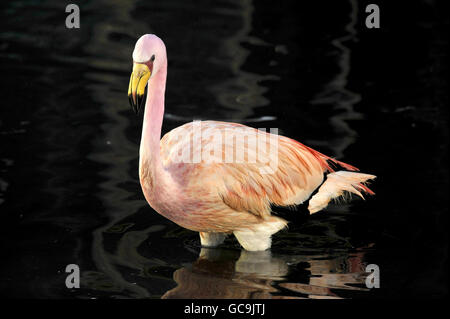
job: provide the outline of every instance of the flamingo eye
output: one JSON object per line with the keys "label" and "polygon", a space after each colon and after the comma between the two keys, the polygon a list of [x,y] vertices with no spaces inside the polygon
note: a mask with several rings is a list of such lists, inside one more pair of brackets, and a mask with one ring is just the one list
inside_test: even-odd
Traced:
{"label": "flamingo eye", "polygon": [[152,55],[151,59],[150,59],[152,63],[155,59],[155,55]]}

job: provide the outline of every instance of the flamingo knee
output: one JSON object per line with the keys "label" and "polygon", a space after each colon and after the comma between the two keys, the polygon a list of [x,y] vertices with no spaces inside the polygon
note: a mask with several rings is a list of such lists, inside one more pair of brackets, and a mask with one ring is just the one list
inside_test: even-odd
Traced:
{"label": "flamingo knee", "polygon": [[202,247],[215,247],[223,243],[227,235],[228,234],[222,233],[205,232],[199,232],[201,244]]}

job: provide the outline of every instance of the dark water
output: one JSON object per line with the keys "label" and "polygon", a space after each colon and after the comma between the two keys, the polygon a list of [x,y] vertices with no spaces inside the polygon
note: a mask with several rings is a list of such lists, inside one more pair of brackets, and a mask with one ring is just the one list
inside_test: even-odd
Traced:
{"label": "dark water", "polygon": [[[443,18],[444,11],[436,1],[378,2],[382,11],[381,30],[370,30],[365,27],[365,1],[312,1],[308,3],[254,1],[80,1],[81,29],[65,29],[65,3],[58,0],[1,2],[0,52],[2,83],[0,117],[0,214],[1,232],[0,294],[8,297],[49,298],[357,298],[423,296],[447,295],[448,243],[448,129],[448,17]],[[138,180],[138,150],[142,119],[131,112],[126,95],[131,67],[131,54],[136,38],[145,33],[157,33],[166,43],[169,59],[169,72],[163,133],[195,118],[237,121],[254,127],[278,127],[280,132],[379,177],[373,185],[376,197],[342,206],[333,206],[309,218],[303,212],[279,213],[291,220],[289,230],[275,235],[271,252],[252,253],[241,251],[235,240],[230,238],[220,249],[200,249],[197,233],[182,229],[155,213],[145,202]],[[81,268],[81,289],[65,288],[65,266],[76,263]],[[367,289],[364,283],[368,263],[380,266],[381,289]]]}

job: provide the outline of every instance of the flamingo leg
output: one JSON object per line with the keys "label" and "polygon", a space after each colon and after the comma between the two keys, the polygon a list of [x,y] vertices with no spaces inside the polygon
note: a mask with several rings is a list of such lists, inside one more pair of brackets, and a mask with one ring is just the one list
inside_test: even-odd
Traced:
{"label": "flamingo leg", "polygon": [[264,221],[252,227],[248,228],[244,228],[234,231],[233,233],[240,244],[245,250],[252,251],[262,251],[266,250],[270,248],[272,242],[271,237],[273,234],[286,227],[287,221],[275,216],[271,216],[271,217]]}
{"label": "flamingo leg", "polygon": [[240,244],[245,250],[252,251],[263,251],[269,249],[271,246],[271,235],[265,232],[243,231],[235,231],[234,234],[236,238]]}
{"label": "flamingo leg", "polygon": [[215,247],[219,245],[224,242],[224,241],[228,234],[222,233],[204,232],[200,232],[199,234],[202,247]]}

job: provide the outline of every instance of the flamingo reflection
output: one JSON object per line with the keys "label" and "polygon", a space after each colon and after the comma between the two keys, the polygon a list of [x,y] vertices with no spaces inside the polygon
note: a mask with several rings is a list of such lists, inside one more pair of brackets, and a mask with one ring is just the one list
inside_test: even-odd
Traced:
{"label": "flamingo reflection", "polygon": [[[363,258],[364,253],[360,252],[350,255],[346,253],[338,256],[272,256],[270,251],[257,252],[241,251],[232,251],[224,249],[213,249],[203,248],[198,259],[193,263],[175,271],[173,277],[178,286],[163,294],[162,298],[168,298],[203,299],[203,298],[264,299],[311,298],[340,298],[338,290],[368,290],[353,285],[362,285],[365,281]],[[290,282],[288,277],[290,269],[296,267],[305,270],[304,282]]]}

